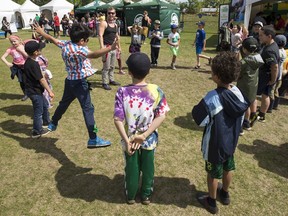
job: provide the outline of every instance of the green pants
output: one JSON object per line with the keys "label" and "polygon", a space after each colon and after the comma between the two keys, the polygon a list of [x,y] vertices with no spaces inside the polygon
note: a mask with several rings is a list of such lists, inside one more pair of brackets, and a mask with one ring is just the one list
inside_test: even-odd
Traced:
{"label": "green pants", "polygon": [[153,189],[154,177],[154,151],[156,150],[149,150],[139,149],[131,156],[129,156],[125,151],[125,158],[126,162],[125,169],[125,187],[126,195],[128,200],[134,200],[136,195],[138,191],[139,182],[140,178],[140,174],[142,171],[141,199],[142,198],[149,197],[152,193]]}

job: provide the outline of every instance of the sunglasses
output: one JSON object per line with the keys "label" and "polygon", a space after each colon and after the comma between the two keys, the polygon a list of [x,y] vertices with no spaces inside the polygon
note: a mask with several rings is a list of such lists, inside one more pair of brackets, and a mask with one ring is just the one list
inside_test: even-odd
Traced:
{"label": "sunglasses", "polygon": [[116,13],[114,12],[109,12],[106,14],[110,15],[114,15]]}

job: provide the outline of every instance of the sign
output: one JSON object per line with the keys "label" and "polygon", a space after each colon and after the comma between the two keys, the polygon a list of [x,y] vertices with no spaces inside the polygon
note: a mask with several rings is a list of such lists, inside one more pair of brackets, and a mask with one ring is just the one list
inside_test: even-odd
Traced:
{"label": "sign", "polygon": [[219,10],[219,27],[224,26],[222,25],[226,23],[226,25],[229,21],[229,6],[228,4],[226,5],[220,5]]}

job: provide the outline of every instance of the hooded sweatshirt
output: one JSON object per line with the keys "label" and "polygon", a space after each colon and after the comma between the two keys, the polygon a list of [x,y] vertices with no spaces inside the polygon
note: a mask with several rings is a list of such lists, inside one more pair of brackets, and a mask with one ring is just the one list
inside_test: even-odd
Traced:
{"label": "hooded sweatshirt", "polygon": [[234,154],[238,140],[243,119],[243,115],[249,106],[250,104],[243,96],[239,89],[232,84],[230,89],[219,87],[216,89],[211,91],[200,101],[198,105],[194,106],[192,110],[192,115],[196,123],[200,126],[206,127],[205,128],[203,133],[201,151],[202,151],[204,160],[214,164],[223,163]]}
{"label": "hooded sweatshirt", "polygon": [[251,54],[241,59],[241,70],[240,75],[237,81],[237,86],[241,91],[244,96],[248,98],[248,100],[252,103],[256,98],[257,89],[258,85],[258,81],[259,67],[264,64],[264,62],[260,54],[256,53],[255,54]]}

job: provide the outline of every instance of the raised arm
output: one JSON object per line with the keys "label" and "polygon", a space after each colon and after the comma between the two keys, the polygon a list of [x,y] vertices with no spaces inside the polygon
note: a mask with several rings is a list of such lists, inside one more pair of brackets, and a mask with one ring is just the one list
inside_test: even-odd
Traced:
{"label": "raised arm", "polygon": [[56,45],[58,44],[59,40],[48,34],[44,31],[44,28],[41,28],[38,23],[34,23],[36,24],[33,24],[33,27],[37,33],[44,37],[45,39],[55,44]]}

